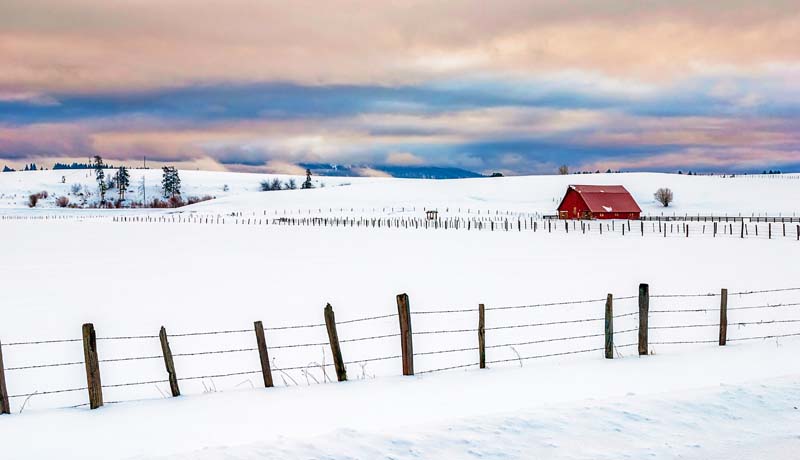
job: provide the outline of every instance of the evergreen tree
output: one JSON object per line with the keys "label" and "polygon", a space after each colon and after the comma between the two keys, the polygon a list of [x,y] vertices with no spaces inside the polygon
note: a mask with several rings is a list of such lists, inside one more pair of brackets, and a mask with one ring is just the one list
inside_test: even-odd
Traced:
{"label": "evergreen tree", "polygon": [[178,171],[175,167],[169,166],[170,167],[164,166],[162,169],[163,173],[162,178],[162,186],[164,198],[174,197],[180,195],[180,180]]}
{"label": "evergreen tree", "polygon": [[117,184],[119,195],[120,200],[125,200],[125,194],[130,184],[130,178],[129,173],[127,167],[121,166],[117,171],[115,176],[115,180]]}
{"label": "evergreen tree", "polygon": [[105,181],[104,169],[103,171],[104,166],[102,158],[98,155],[93,157],[93,166],[98,184],[98,188],[100,195],[101,199],[101,203],[105,203],[105,194],[108,189],[108,185]]}
{"label": "evergreen tree", "polygon": [[304,189],[309,189],[313,188],[313,184],[311,178],[311,173],[310,169],[306,169],[306,178],[304,182],[302,183],[301,188]]}

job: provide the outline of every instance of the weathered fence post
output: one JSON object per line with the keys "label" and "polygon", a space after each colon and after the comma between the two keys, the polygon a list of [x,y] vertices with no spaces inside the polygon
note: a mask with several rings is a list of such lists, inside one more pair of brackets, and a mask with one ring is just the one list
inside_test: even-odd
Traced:
{"label": "weathered fence post", "polygon": [[613,338],[613,295],[609,293],[607,296],[605,307],[605,359],[613,359],[613,349],[614,345]]}
{"label": "weathered fence post", "polygon": [[403,293],[396,296],[400,326],[403,375],[414,375],[413,350],[412,329],[411,324],[409,299],[407,294]]}
{"label": "weathered fence post", "polygon": [[264,329],[262,321],[255,321],[254,326],[257,342],[264,384],[266,388],[273,387],[273,382],[267,346],[266,343]]}
{"label": "weathered fence post", "polygon": [[479,304],[479,312],[478,331],[479,353],[479,363],[481,369],[485,369],[486,365],[485,346],[485,309],[484,304]]}
{"label": "weathered fence post", "polygon": [[98,357],[96,343],[96,334],[92,323],[87,323],[82,326],[82,330],[87,386],[89,397],[90,408],[95,409],[103,406],[103,399]]}
{"label": "weathered fence post", "polygon": [[346,369],[343,360],[337,332],[334,313],[331,305],[327,304],[324,310],[324,314],[326,326],[334,362],[338,382],[347,381]]}
{"label": "weathered fence post", "polygon": [[725,346],[727,339],[727,327],[728,323],[727,318],[727,310],[728,290],[724,288],[721,290],[720,309],[720,317],[719,340],[719,346]]}
{"label": "weathered fence post", "polygon": [[176,374],[173,357],[169,343],[167,333],[165,327],[162,326],[159,333],[159,337],[160,341],[165,365],[168,375],[172,397],[180,396],[180,391]]}
{"label": "weathered fence post", "polygon": [[648,354],[648,323],[649,301],[649,285],[645,283],[639,284],[639,294],[638,298],[639,308],[639,320],[638,343],[638,351],[640,356]]}
{"label": "weathered fence post", "polygon": [[2,352],[2,345],[0,342],[0,414],[10,414],[10,407],[8,394],[4,371],[4,368]]}

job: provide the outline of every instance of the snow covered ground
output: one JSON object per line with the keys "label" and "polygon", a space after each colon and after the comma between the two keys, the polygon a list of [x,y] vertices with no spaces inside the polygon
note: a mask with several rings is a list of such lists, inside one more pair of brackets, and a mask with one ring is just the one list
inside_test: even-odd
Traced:
{"label": "snow covered ground", "polygon": [[604,459],[632,458],[685,459],[792,459],[800,445],[796,426],[800,418],[800,369],[795,358],[800,347],[797,342],[778,345],[772,343],[654,357],[562,364],[552,363],[513,369],[477,370],[419,377],[400,377],[298,388],[238,391],[110,406],[94,411],[71,409],[0,418],[5,448],[15,459],[42,458],[81,459],[135,458],[140,459],[261,459],[450,458],[527,459],[531,458]]}
{"label": "snow covered ground", "polygon": [[[658,238],[554,232],[482,232],[113,221],[119,211],[26,209],[20,197],[41,188],[61,193],[50,181],[62,172],[0,173],[1,214],[16,216],[101,216],[64,219],[0,219],[2,298],[0,332],[10,394],[38,394],[12,399],[12,415],[0,417],[0,446],[14,458],[202,458],[792,458],[800,443],[797,432],[800,365],[796,359],[800,343],[800,290],[746,292],[799,287],[796,269],[800,246],[795,238]],[[386,215],[417,216],[424,207],[551,214],[567,183],[621,183],[630,189],[647,213],[661,212],[652,200],[652,190],[665,185],[676,191],[675,213],[795,215],[800,201],[800,179],[794,176],[728,178],[650,174],[588,175],[440,181],[332,178],[326,187],[307,191],[257,192],[262,176],[182,171],[187,193],[202,195],[229,186],[219,199],[180,209],[180,215],[263,215],[263,211],[353,209],[352,215]],[[109,404],[97,411],[72,406],[86,403],[85,390],[45,395],[50,390],[80,388],[86,385],[81,342],[15,345],[20,342],[79,338],[81,324],[92,321],[97,331],[105,396]],[[411,297],[417,377],[401,377],[395,296],[404,291]],[[279,329],[288,325],[320,325],[326,302],[334,306],[350,382],[317,384],[334,376],[325,328]],[[636,357],[636,290],[642,281],[651,285],[650,356]],[[232,375],[181,380],[181,398],[170,398],[156,333],[163,324],[169,333],[179,378]],[[262,389],[252,326],[257,319],[265,323],[277,388]],[[603,310],[606,293],[615,294],[617,360],[603,359]],[[720,288],[729,288],[729,346],[716,346]],[[485,303],[488,370],[477,370],[477,303]],[[171,217],[172,210],[134,212]],[[73,171],[63,188],[87,173]],[[450,366],[466,367],[434,373],[423,372]],[[209,331],[233,331],[225,334],[181,335]],[[22,369],[30,366],[55,363],[65,366]],[[533,306],[588,299],[592,302]],[[710,296],[664,297],[705,293]]]}
{"label": "snow covered ground", "polygon": [[[799,216],[800,174],[723,177],[719,176],[694,176],[654,173],[637,173],[541,176],[446,180],[328,177],[314,177],[316,189],[273,192],[260,192],[260,181],[277,178],[285,181],[293,177],[300,184],[304,177],[200,171],[180,171],[184,197],[209,195],[218,199],[194,206],[198,210],[217,212],[305,209],[312,210],[328,208],[381,209],[385,207],[477,209],[553,214],[569,184],[623,184],[632,194],[646,215],[682,215],[686,214]],[[47,190],[49,198],[40,202],[37,208],[54,208],[57,196],[68,196],[73,203],[77,200],[69,193],[72,184],[79,184],[94,193],[90,200],[97,200],[93,172],[84,170],[64,171],[44,171],[0,173],[0,212],[8,213],[15,209],[27,208],[28,195]],[[131,170],[130,197],[143,201],[139,186],[144,176],[148,200],[160,196],[161,170]],[[660,187],[672,188],[676,201],[666,210],[653,199],[653,193]]]}

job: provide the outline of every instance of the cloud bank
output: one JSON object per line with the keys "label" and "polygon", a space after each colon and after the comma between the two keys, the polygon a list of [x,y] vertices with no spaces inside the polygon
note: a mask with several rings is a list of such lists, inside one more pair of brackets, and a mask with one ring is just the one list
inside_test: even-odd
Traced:
{"label": "cloud bank", "polygon": [[231,0],[222,4],[205,0],[141,1],[121,4],[98,1],[8,0],[0,4],[0,159],[8,164],[102,155],[118,162],[141,160],[230,170],[292,171],[297,162],[457,166],[482,172],[549,173],[560,163],[579,169],[750,171],[800,169],[800,12],[795,1],[748,2],[739,0],[696,2],[682,0],[645,2],[508,0],[487,9],[485,1],[344,1],[338,2]]}

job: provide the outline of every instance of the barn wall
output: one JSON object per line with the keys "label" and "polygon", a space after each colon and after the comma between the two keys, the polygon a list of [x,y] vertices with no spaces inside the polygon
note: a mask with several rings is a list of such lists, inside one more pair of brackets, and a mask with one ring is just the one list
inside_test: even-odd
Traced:
{"label": "barn wall", "polygon": [[561,213],[563,211],[567,211],[567,219],[577,219],[583,211],[588,211],[588,208],[580,195],[576,191],[569,189],[559,209],[559,217],[564,218]]}
{"label": "barn wall", "polygon": [[[584,212],[589,212],[589,209],[580,194],[574,190],[569,189],[558,209],[560,218],[565,219],[578,219],[582,218]],[[636,212],[595,212],[590,217],[596,219],[619,219],[636,220],[640,219],[640,213]],[[567,211],[566,217],[562,215],[562,211]]]}

